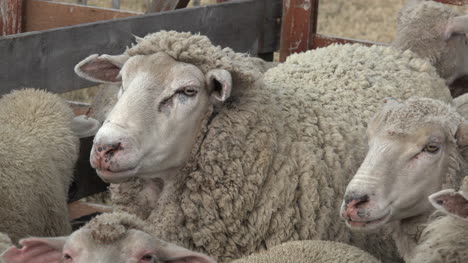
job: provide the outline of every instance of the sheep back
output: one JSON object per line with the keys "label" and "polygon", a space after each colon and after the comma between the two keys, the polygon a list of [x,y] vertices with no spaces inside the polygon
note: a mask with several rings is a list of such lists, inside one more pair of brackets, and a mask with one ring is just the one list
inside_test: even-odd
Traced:
{"label": "sheep back", "polygon": [[74,166],[78,156],[79,140],[71,129],[71,121],[74,115],[70,107],[58,96],[41,90],[25,89],[26,90],[15,91],[0,98],[0,122],[2,127],[0,131],[0,201],[0,231],[8,234],[14,242],[27,235],[44,236],[55,236],[68,234],[71,230],[69,222],[66,202],[68,189],[72,179]]}

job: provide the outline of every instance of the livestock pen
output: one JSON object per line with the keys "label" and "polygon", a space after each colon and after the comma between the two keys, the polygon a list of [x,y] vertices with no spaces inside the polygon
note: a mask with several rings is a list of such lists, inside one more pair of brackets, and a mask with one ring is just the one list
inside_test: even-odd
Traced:
{"label": "livestock pen", "polygon": [[[142,37],[148,33],[165,30],[189,31],[207,35],[213,43],[272,61],[274,52],[280,51],[280,61],[284,61],[289,54],[326,46],[335,43],[353,43],[357,42],[369,45],[382,43],[317,34],[318,20],[319,0],[243,0],[219,1],[214,5],[185,8],[189,1],[153,0],[147,13],[60,3],[41,0],[0,0],[1,27],[0,48],[2,55],[0,62],[0,95],[22,87],[33,87],[47,90],[58,94],[94,86],[94,83],[79,78],[73,71],[74,66],[89,54],[95,53],[100,54],[104,52],[118,54],[133,42],[133,35]],[[101,181],[89,164],[89,156],[93,138],[81,139],[81,151],[75,174],[75,180],[69,192],[69,203],[105,190],[107,185]],[[88,110],[89,104],[76,102],[74,106],[77,114],[81,114]],[[443,3],[458,5],[468,5],[468,0],[436,0]],[[466,82],[460,81],[454,84],[459,89],[464,87]],[[118,8],[120,1],[112,1],[113,7]]]}

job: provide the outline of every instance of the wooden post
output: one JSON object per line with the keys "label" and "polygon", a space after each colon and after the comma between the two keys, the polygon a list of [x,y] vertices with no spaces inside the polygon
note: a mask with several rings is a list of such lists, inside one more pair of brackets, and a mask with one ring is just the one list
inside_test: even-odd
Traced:
{"label": "wooden post", "polygon": [[0,36],[3,36],[11,34],[17,34],[22,32],[23,12],[23,0],[0,0]]}
{"label": "wooden post", "polygon": [[317,22],[318,6],[319,0],[283,0],[283,9],[280,44],[280,62],[284,61],[289,54],[306,51],[312,47],[312,35],[317,32]]}
{"label": "wooden post", "polygon": [[112,8],[115,9],[120,9],[120,0],[112,0]]}

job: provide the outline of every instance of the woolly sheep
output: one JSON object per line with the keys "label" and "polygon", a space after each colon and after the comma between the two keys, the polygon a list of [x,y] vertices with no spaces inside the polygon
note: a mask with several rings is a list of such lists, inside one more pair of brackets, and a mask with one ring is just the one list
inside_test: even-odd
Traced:
{"label": "woolly sheep", "polygon": [[[137,40],[137,44],[118,56],[92,55],[78,64],[75,69],[80,76],[96,81],[120,83],[119,75],[123,82],[122,94],[96,136],[90,160],[101,178],[112,183],[121,183],[130,180],[133,188],[140,183],[138,198],[128,198],[124,183],[110,187],[114,198],[142,200],[143,204],[127,204],[128,210],[138,208],[140,216],[150,224],[155,235],[193,250],[209,254],[223,263],[291,240],[318,239],[339,241],[373,249],[372,253],[389,262],[395,260],[390,242],[375,242],[363,240],[351,233],[339,219],[339,197],[343,195],[346,183],[365,155],[363,134],[368,117],[375,111],[383,98],[390,96],[406,98],[412,95],[426,96],[452,101],[448,89],[433,67],[410,51],[401,52],[388,47],[366,47],[358,45],[333,46],[290,56],[286,62],[268,70],[262,79],[261,70],[244,55],[213,46],[205,36],[162,31]],[[118,206],[125,211],[125,202]]]}
{"label": "woolly sheep", "polygon": [[451,189],[442,190],[429,196],[429,200],[436,209],[447,215],[434,215],[435,219],[430,219],[429,223],[424,229],[414,251],[410,262],[415,263],[423,263],[452,262],[457,263],[468,262],[468,177],[464,177],[464,182],[459,192],[455,192],[455,190]]}
{"label": "woolly sheep", "polygon": [[3,96],[0,100],[0,121],[1,125],[0,134],[0,232],[7,233],[13,242],[28,235],[44,235],[53,236],[67,234],[72,230],[68,221],[67,202],[67,195],[79,149],[79,142],[78,137],[89,133],[89,129],[94,129],[94,122],[80,119],[75,119],[71,109],[66,102],[57,96],[40,90],[24,89]]}
{"label": "woolly sheep", "polygon": [[410,0],[400,11],[397,18],[397,32],[395,38],[392,44],[395,48],[403,50],[409,49],[416,53],[420,56],[429,60],[431,64],[435,66],[438,72],[442,78],[446,79],[447,84],[451,84],[456,79],[468,74],[468,40],[464,33],[468,33],[468,16],[462,16],[450,8],[446,5],[429,0]]}
{"label": "woolly sheep", "polygon": [[234,261],[231,263],[282,263],[286,262],[303,263],[307,263],[311,262],[318,263],[380,263],[380,261],[366,252],[358,248],[342,243],[330,241],[316,240],[305,240],[301,241],[290,241],[274,247],[268,250],[257,253]]}
{"label": "woolly sheep", "polygon": [[[369,122],[367,132],[369,139],[369,149],[366,157],[347,187],[342,206],[341,214],[350,228],[362,230],[371,230],[381,228],[385,226],[392,235],[401,254],[407,262],[411,262],[412,254],[419,241],[420,233],[434,209],[428,201],[428,196],[437,191],[459,185],[468,168],[466,160],[468,156],[464,150],[468,144],[468,123],[456,110],[454,106],[438,100],[414,97],[403,102],[393,99],[388,99],[385,105]],[[455,101],[454,105],[461,105]]]}
{"label": "woolly sheep", "polygon": [[8,263],[64,263],[124,263],[128,262],[149,263],[163,262],[172,263],[217,263],[212,258],[163,241],[148,233],[145,223],[135,216],[125,213],[113,213],[98,215],[86,225],[69,236],[50,238],[43,238],[33,237],[20,240],[21,249],[12,246],[0,256]]}
{"label": "woolly sheep", "polygon": [[[186,262],[215,263],[213,259],[202,254],[191,251],[163,241],[153,236],[146,224],[134,215],[123,213],[111,213],[98,216],[85,226],[68,237],[52,238],[29,238],[21,240],[22,248],[11,247],[2,257],[8,262],[15,263],[38,263],[48,257],[48,263],[59,263],[63,259],[67,262],[86,262],[103,263],[107,262],[122,263],[132,260],[136,262]],[[251,256],[233,261],[233,263],[268,263],[293,261],[299,263],[303,262],[328,263],[338,262],[343,263],[379,263],[379,261],[367,253],[357,248],[341,243],[316,240],[300,241],[288,242]]]}

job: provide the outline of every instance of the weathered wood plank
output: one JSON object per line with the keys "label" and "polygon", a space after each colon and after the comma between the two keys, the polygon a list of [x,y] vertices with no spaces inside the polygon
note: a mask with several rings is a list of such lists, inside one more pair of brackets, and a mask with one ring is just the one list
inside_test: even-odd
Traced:
{"label": "weathered wood plank", "polygon": [[263,20],[261,21],[263,29],[261,31],[259,37],[258,56],[268,60],[273,59],[273,52],[279,50],[281,27],[282,0],[262,0],[264,1],[257,1],[263,4],[263,7],[259,9],[263,11],[263,13],[257,14],[263,16]]}
{"label": "weathered wood plank", "polygon": [[468,5],[468,0],[433,0],[433,1],[442,3],[446,4],[457,5],[461,6]]}
{"label": "weathered wood plank", "polygon": [[29,32],[56,28],[80,24],[100,21],[133,16],[143,14],[139,12],[123,11],[112,9],[93,7],[73,4],[61,3],[39,0],[28,0],[26,4],[26,8],[25,12],[26,16],[25,31]]}
{"label": "weathered wood plank", "polygon": [[240,0],[226,3],[158,13],[74,26],[10,36],[0,38],[0,48],[2,55],[0,62],[0,95],[21,87],[35,87],[59,93],[87,87],[95,85],[76,76],[72,69],[78,62],[90,54],[97,53],[117,54],[123,52],[127,46],[134,42],[132,35],[143,36],[151,32],[155,32],[163,29],[172,30],[197,32],[208,36],[215,44],[232,47],[235,51],[256,53],[252,52],[258,45],[258,34],[264,27],[260,27],[262,18],[259,14],[262,7],[261,1],[251,0]]}
{"label": "weathered wood plank", "polygon": [[17,34],[22,32],[23,12],[23,4],[24,0],[0,0],[0,36],[8,35],[13,34]]}
{"label": "weathered wood plank", "polygon": [[280,50],[280,61],[284,61],[289,54],[306,51],[312,47],[310,42],[312,34],[316,34],[317,24],[318,0],[283,0],[283,10],[281,31]]}

